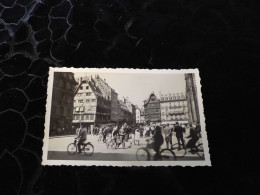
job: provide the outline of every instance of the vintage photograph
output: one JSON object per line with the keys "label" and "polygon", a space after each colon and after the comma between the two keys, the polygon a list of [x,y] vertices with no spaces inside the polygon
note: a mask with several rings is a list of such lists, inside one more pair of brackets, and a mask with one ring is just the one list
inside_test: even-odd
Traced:
{"label": "vintage photograph", "polygon": [[46,107],[45,132],[42,165],[75,165],[138,166],[211,166],[210,160],[203,108],[199,73],[198,69],[175,70],[118,69],[72,68],[51,68],[49,72],[48,95]]}

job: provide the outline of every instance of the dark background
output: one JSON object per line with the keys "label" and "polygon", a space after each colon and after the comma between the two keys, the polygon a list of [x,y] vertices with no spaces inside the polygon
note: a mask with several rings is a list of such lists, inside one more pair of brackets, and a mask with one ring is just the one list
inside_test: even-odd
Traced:
{"label": "dark background", "polygon": [[[0,194],[143,194],[196,194],[249,194],[259,189],[260,182],[257,157],[259,153],[258,136],[259,127],[258,120],[258,99],[259,81],[258,77],[260,60],[259,1],[254,0],[120,0],[0,0]],[[48,70],[49,66],[86,67],[157,68],[163,69],[200,68],[204,109],[211,157],[213,167],[134,167],[130,168],[57,166],[49,167],[41,167],[41,162]]]}

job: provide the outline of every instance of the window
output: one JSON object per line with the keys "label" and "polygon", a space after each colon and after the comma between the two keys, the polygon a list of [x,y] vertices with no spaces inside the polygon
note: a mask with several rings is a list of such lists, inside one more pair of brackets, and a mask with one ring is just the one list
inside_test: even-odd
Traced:
{"label": "window", "polygon": [[90,102],[90,100],[88,99],[86,99],[86,102]]}
{"label": "window", "polygon": [[78,103],[83,103],[83,100],[78,100]]}
{"label": "window", "polygon": [[93,120],[94,119],[94,115],[90,115],[90,120]]}
{"label": "window", "polygon": [[80,112],[84,111],[84,107],[82,107],[84,106],[80,107],[79,111],[82,111]]}
{"label": "window", "polygon": [[79,107],[76,107],[75,110],[76,111],[78,112],[79,111]]}
{"label": "window", "polygon": [[83,89],[82,85],[81,87],[79,87],[80,90],[84,90]]}
{"label": "window", "polygon": [[96,99],[92,99],[92,102],[96,102]]}
{"label": "window", "polygon": [[164,98],[161,99],[164,100]]}
{"label": "window", "polygon": [[80,115],[82,121],[83,119],[84,121],[84,115]]}
{"label": "window", "polygon": [[89,86],[86,86],[86,89],[89,89]]}
{"label": "window", "polygon": [[91,94],[91,92],[87,92],[86,95],[86,96],[90,96]]}

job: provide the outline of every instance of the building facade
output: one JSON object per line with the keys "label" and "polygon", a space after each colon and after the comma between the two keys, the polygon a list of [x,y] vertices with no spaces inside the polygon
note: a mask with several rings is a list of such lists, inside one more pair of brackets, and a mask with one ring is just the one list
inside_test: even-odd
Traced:
{"label": "building facade", "polygon": [[175,124],[178,120],[179,123],[188,123],[189,121],[188,109],[187,102],[186,94],[184,93],[179,93],[161,94],[160,92],[160,100],[161,116],[161,120],[162,124],[167,124],[167,123],[171,124]]}
{"label": "building facade", "polygon": [[141,112],[140,107],[139,109],[136,105],[136,124],[140,124],[141,122]]}
{"label": "building facade", "polygon": [[129,109],[128,108],[124,100],[120,100],[117,102],[119,102],[121,113],[120,111],[120,115],[119,124],[127,123],[128,125],[132,125],[133,123],[133,116]]}
{"label": "building facade", "polygon": [[186,87],[187,103],[188,108],[189,122],[196,122],[200,123],[199,109],[198,105],[197,92],[196,83],[195,74],[191,73],[187,74],[185,74]]}
{"label": "building facade", "polygon": [[80,83],[77,89],[77,92],[74,98],[74,106],[73,119],[73,123],[76,127],[85,126],[89,129],[93,129],[94,125],[98,123],[106,123],[110,121],[111,109],[111,104],[109,98],[105,95],[102,92],[96,83],[92,78],[93,77],[82,77],[77,79],[78,83]]}
{"label": "building facade", "polygon": [[77,83],[74,78],[74,74],[70,72],[54,72],[54,79],[52,97],[51,113],[50,120],[50,134],[53,135],[59,134],[72,133],[72,129],[73,109],[73,102],[75,87]]}
{"label": "building facade", "polygon": [[151,93],[148,99],[144,101],[144,105],[145,121],[147,124],[156,123],[160,123],[161,121],[161,114],[160,105],[160,101],[156,96],[154,93]]}
{"label": "building facade", "polygon": [[119,119],[119,115],[117,105],[118,107],[118,95],[115,91],[115,90],[110,87],[106,82],[106,80],[101,78],[99,75],[95,75],[95,77],[91,79],[94,81],[101,91],[104,97],[110,101],[110,112],[111,110],[110,116],[110,120],[114,122],[117,122]]}

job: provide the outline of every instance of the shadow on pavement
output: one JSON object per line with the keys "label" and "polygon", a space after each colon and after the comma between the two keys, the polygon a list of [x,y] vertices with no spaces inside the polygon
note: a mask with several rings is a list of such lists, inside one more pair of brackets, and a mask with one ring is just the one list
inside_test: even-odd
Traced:
{"label": "shadow on pavement", "polygon": [[[82,153],[80,154],[70,155],[69,156],[67,152],[61,151],[48,151],[48,155],[47,159],[50,160],[83,160],[102,161],[137,161],[136,159],[136,155],[134,154],[130,154],[112,153],[95,153],[91,156],[87,156]],[[188,157],[183,157],[176,160],[179,161],[189,161],[196,160],[200,161],[205,159],[202,159],[197,156],[186,156]]]}

